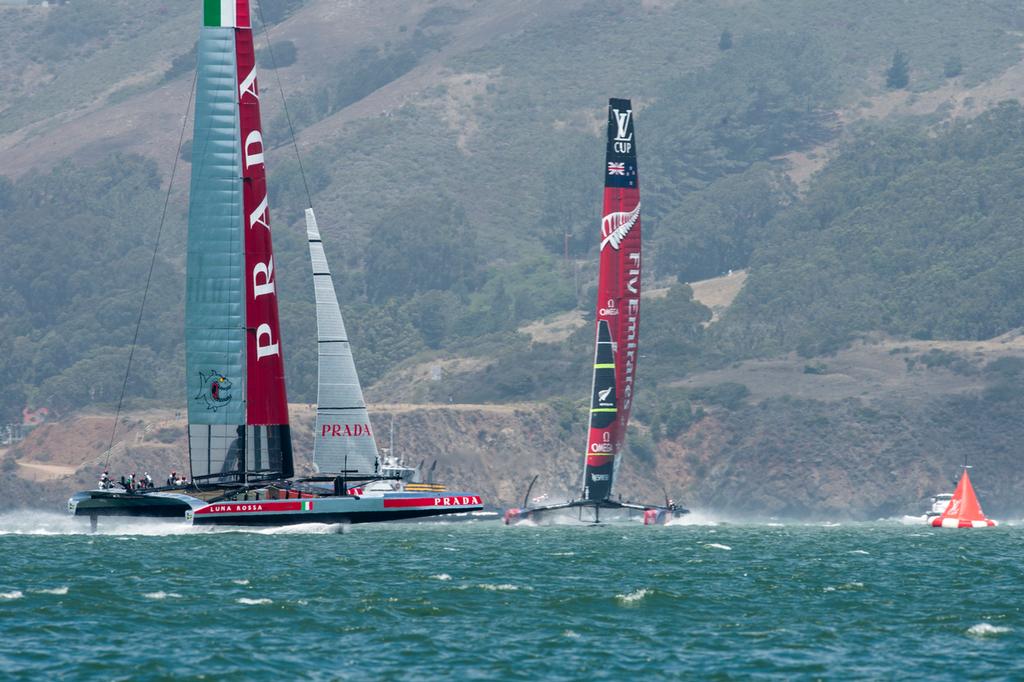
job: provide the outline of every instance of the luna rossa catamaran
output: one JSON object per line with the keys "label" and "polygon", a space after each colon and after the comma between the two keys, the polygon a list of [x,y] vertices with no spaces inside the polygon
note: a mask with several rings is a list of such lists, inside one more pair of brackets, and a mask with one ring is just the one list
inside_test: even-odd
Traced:
{"label": "luna rossa catamaran", "polygon": [[504,521],[509,525],[523,519],[539,520],[558,512],[573,510],[581,521],[600,522],[602,510],[640,514],[646,524],[659,523],[687,512],[667,500],[664,505],[639,504],[613,499],[612,494],[635,392],[638,359],[641,292],[641,208],[633,111],[630,99],[609,100],[603,209],[600,234],[598,294],[596,308],[595,347],[587,448],[585,454],[581,497],[564,503],[529,507],[529,488],[522,508],[507,510]]}
{"label": "luna rossa catamaran", "polygon": [[307,231],[315,283],[320,371],[314,453],[317,475],[295,480],[286,388],[260,110],[260,98],[249,0],[203,0],[203,24],[197,46],[197,71],[187,251],[185,332],[190,480],[189,486],[133,490],[107,486],[75,494],[68,502],[69,511],[78,516],[130,515],[190,518],[195,524],[266,525],[317,522],[363,522],[475,511],[483,508],[479,495],[446,492],[442,486],[414,486],[417,471],[394,462],[382,462],[373,434],[313,211],[307,210]]}

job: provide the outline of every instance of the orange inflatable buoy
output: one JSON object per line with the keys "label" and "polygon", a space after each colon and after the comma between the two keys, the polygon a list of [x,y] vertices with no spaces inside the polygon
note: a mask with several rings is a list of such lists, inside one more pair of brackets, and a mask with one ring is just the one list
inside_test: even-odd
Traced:
{"label": "orange inflatable buoy", "polygon": [[942,515],[933,519],[930,524],[934,527],[951,528],[982,528],[995,526],[996,522],[985,517],[972,485],[966,468],[965,468],[952,498]]}

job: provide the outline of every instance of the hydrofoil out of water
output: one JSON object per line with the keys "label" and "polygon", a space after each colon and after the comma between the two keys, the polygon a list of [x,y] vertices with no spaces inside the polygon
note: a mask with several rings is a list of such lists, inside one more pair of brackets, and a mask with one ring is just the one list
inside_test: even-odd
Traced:
{"label": "hydrofoil out of water", "polygon": [[607,499],[597,500],[579,499],[549,504],[529,504],[530,494],[537,479],[536,475],[529,485],[521,508],[513,508],[506,510],[502,521],[507,525],[513,525],[520,522],[528,522],[542,525],[567,520],[591,524],[598,524],[610,522],[621,522],[642,521],[644,525],[665,525],[671,520],[688,514],[689,510],[676,504],[666,496],[664,505],[635,503],[630,501]]}

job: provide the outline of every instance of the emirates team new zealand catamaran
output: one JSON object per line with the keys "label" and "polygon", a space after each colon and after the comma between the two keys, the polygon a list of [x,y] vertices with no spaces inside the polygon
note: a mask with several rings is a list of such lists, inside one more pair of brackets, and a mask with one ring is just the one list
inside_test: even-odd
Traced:
{"label": "emirates team new zealand catamaran", "polygon": [[382,463],[372,431],[313,210],[306,210],[307,233],[315,283],[319,355],[319,381],[314,453],[317,476],[295,481],[276,288],[258,88],[249,0],[204,0],[204,24],[199,38],[187,255],[185,332],[188,409],[188,439],[191,480],[189,487],[131,490],[107,487],[77,493],[67,502],[70,513],[83,516],[155,516],[189,518],[196,524],[261,525],[379,521],[477,511],[483,507],[479,495],[445,491],[443,486],[416,484],[417,471],[394,462]]}
{"label": "emirates team new zealand catamaran", "polygon": [[529,495],[536,477],[527,491],[523,508],[507,510],[505,524],[527,519],[535,521],[571,510],[580,521],[600,522],[602,510],[617,516],[639,515],[645,524],[659,524],[688,512],[666,499],[664,506],[639,504],[612,499],[612,491],[634,397],[638,355],[641,290],[641,211],[633,113],[630,100],[613,98],[609,101],[603,214],[601,232],[598,293],[596,311],[596,337],[588,440],[584,463],[582,497],[569,502],[529,507]]}

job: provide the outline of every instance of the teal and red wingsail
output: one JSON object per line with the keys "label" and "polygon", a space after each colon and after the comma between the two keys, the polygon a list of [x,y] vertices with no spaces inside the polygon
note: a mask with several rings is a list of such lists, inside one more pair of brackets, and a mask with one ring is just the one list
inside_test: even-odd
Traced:
{"label": "teal and red wingsail", "polygon": [[230,481],[257,476],[292,476],[293,470],[280,327],[260,116],[260,93],[257,79],[249,0],[205,0],[198,50],[195,123],[194,128],[187,261],[186,350],[190,456],[193,476],[210,481]]}
{"label": "teal and red wingsail", "polygon": [[640,204],[633,111],[630,100],[612,98],[609,103],[603,210],[601,229],[599,277],[596,311],[596,339],[590,423],[584,472],[583,497],[589,500],[602,500],[610,497],[634,396],[638,346],[641,279],[641,235]]}

